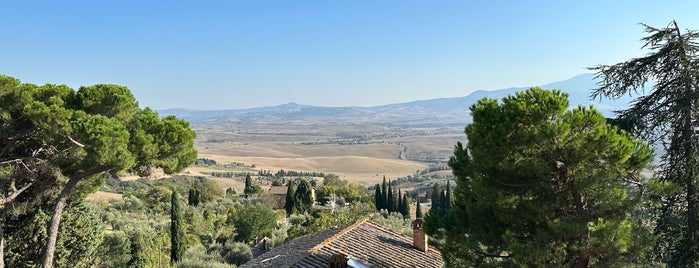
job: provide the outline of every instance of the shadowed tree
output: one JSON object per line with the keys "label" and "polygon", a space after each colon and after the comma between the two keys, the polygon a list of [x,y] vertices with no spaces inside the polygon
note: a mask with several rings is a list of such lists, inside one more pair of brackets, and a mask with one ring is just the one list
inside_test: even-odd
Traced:
{"label": "shadowed tree", "polygon": [[381,191],[381,187],[380,184],[377,183],[375,186],[375,194],[374,199],[376,207],[376,208],[379,212],[383,207],[383,195]]}
{"label": "shadowed tree", "polygon": [[[401,213],[403,214],[404,218],[410,218],[410,204],[407,192],[406,194],[402,195],[401,206]],[[400,194],[400,189],[399,191],[399,196]]]}
{"label": "shadowed tree", "polygon": [[[650,142],[663,147],[665,154],[661,156],[660,169],[657,173],[668,189],[682,189],[665,191],[659,200],[662,204],[657,222],[656,232],[660,235],[659,243],[657,249],[662,259],[672,266],[679,267],[693,266],[699,263],[699,194],[696,187],[699,182],[699,134],[696,130],[699,124],[699,34],[694,31],[681,31],[676,22],[672,21],[666,28],[659,28],[643,25],[648,36],[643,38],[643,48],[651,50],[646,56],[611,65],[602,65],[592,68],[601,80],[593,94],[595,98],[607,97],[616,98],[626,95],[640,95],[629,109],[618,112],[617,123]],[[652,82],[652,87],[646,92],[644,87],[648,82]]]}
{"label": "shadowed tree", "polygon": [[387,202],[386,204],[388,212],[394,212],[396,207],[395,204],[395,196],[393,192],[392,186],[390,186],[390,181],[389,179],[387,197]]}

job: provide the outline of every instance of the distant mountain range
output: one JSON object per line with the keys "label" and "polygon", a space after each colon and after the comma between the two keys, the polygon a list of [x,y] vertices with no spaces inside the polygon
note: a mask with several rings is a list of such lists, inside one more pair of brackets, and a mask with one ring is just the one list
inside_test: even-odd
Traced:
{"label": "distant mountain range", "polygon": [[[486,97],[499,99],[529,87],[514,87],[504,89],[488,91],[482,90],[475,91],[464,97],[445,98],[431,99],[369,107],[328,107],[304,105],[291,103],[276,106],[245,109],[223,110],[205,110],[167,109],[157,111],[162,115],[174,115],[196,124],[215,124],[220,123],[233,124],[242,123],[307,124],[364,124],[409,125],[461,125],[470,122],[468,107],[480,99]],[[590,95],[596,84],[593,74],[582,74],[566,80],[547,84],[539,86],[545,89],[558,89],[568,93],[571,107],[579,105],[592,105],[607,116],[613,116],[613,111],[626,108],[632,99],[628,97],[616,100],[591,100]]]}

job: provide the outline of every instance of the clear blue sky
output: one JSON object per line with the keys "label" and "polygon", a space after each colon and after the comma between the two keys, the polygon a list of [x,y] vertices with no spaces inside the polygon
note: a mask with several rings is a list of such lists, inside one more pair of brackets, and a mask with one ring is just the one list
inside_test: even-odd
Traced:
{"label": "clear blue sky", "polygon": [[327,106],[369,106],[431,98],[464,96],[475,90],[538,85],[561,80],[586,72],[586,67],[601,64],[611,64],[644,54],[639,40],[644,34],[641,22],[662,28],[675,18],[683,29],[699,29],[699,1],[464,1],[349,1],[7,1],[1,6],[0,72],[35,84],[52,83],[66,84],[72,87],[102,83],[128,85],[142,106],[157,108],[228,109],[275,105],[289,102]]}

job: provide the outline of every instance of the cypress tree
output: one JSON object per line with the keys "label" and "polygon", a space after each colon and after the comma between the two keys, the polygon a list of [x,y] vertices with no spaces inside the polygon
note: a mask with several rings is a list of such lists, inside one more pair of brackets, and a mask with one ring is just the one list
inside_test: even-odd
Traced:
{"label": "cypress tree", "polygon": [[199,203],[199,191],[195,188],[190,188],[188,192],[188,205],[197,207]]}
{"label": "cypress tree", "polygon": [[398,211],[405,217],[409,217],[409,204],[407,199],[408,199],[407,195],[402,194],[401,190],[399,188],[398,196],[399,194],[399,198],[398,207],[399,207]]}
{"label": "cypress tree", "polygon": [[382,209],[390,210],[389,209],[388,196],[388,192],[386,180],[385,174],[383,177],[383,182],[381,187],[382,201]]}
{"label": "cypress tree", "polygon": [[404,217],[406,218],[410,218],[410,202],[407,194],[404,194],[403,199],[402,208],[403,206]]}
{"label": "cypress tree", "polygon": [[433,186],[431,194],[431,206],[430,213],[438,213],[438,212],[441,208],[441,188],[437,182]]}
{"label": "cypress tree", "polygon": [[296,212],[301,213],[308,212],[312,208],[313,204],[313,200],[312,191],[310,183],[306,180],[298,180],[298,186],[295,192],[294,197],[294,208]]}
{"label": "cypress tree", "polygon": [[376,208],[379,212],[383,207],[383,203],[382,202],[383,197],[380,184],[377,183],[375,187],[375,202]]}
{"label": "cypress tree", "polygon": [[295,204],[294,205],[295,197],[295,185],[294,181],[289,181],[285,199],[285,209],[287,214],[291,214],[295,211],[293,211]]}
{"label": "cypress tree", "polygon": [[401,215],[405,215],[403,212],[403,196],[399,187],[398,192],[398,199],[396,202],[397,206],[396,207],[396,212],[400,213]]}
{"label": "cypress tree", "polygon": [[245,194],[250,194],[254,192],[254,190],[252,186],[253,185],[252,182],[251,177],[248,173],[245,178],[244,193]]}
{"label": "cypress tree", "polygon": [[396,191],[394,186],[392,192],[393,198],[392,202],[393,212],[400,212],[400,197],[398,193]]}
{"label": "cypress tree", "polygon": [[387,203],[386,205],[389,212],[394,212],[395,210],[395,203],[393,191],[391,186],[390,185],[390,181],[389,179],[389,184],[387,196],[388,196]]}
{"label": "cypress tree", "polygon": [[173,188],[171,198],[171,223],[170,227],[171,243],[171,261],[173,264],[180,261],[186,249],[185,233],[185,229],[183,217],[179,200],[179,196]]}
{"label": "cypress tree", "polygon": [[194,200],[195,202],[194,206],[198,206],[198,205],[200,202],[200,198],[201,194],[200,190],[195,188],[194,190],[195,196]]}

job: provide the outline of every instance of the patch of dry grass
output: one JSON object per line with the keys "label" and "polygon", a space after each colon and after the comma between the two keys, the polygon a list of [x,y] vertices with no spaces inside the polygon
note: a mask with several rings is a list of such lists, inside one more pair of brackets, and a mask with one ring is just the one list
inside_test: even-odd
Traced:
{"label": "patch of dry grass", "polygon": [[[361,124],[329,122],[304,122],[262,122],[224,122],[214,125],[198,125],[196,145],[200,158],[211,158],[222,164],[237,162],[255,166],[259,170],[269,170],[275,172],[281,169],[288,170],[333,173],[349,181],[365,185],[372,185],[381,181],[385,174],[387,180],[414,174],[418,170],[426,169],[427,165],[421,162],[404,160],[445,160],[450,156],[457,141],[466,139],[462,127],[442,126],[405,126],[374,124]],[[332,143],[338,141],[351,142],[354,138],[369,144],[340,144]],[[193,168],[189,168],[190,175],[209,177]]]}
{"label": "patch of dry grass", "polygon": [[123,199],[121,194],[99,191],[95,192],[95,193],[88,195],[86,199],[91,202],[107,201],[112,200],[119,200]]}
{"label": "patch of dry grass", "polygon": [[276,171],[282,169],[286,170],[305,171],[314,171],[337,174],[342,178],[349,181],[365,185],[372,185],[381,181],[384,175],[390,179],[414,174],[418,170],[428,167],[423,164],[415,162],[393,159],[385,159],[368,157],[354,156],[315,157],[293,158],[256,157],[204,154],[198,156],[216,160],[220,163],[242,162],[248,164],[255,164],[257,169]]}

